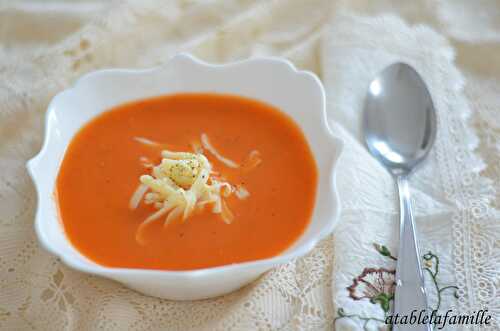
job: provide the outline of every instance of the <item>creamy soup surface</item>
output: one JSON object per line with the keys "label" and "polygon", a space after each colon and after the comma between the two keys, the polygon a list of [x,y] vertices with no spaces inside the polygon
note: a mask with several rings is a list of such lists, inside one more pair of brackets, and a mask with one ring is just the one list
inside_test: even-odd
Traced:
{"label": "creamy soup surface", "polygon": [[[272,257],[287,249],[304,231],[310,221],[314,207],[317,185],[317,168],[309,146],[301,130],[293,120],[272,106],[254,100],[236,96],[213,94],[176,94],[138,101],[118,106],[98,116],[82,128],[71,141],[61,165],[56,186],[56,197],[63,226],[70,241],[82,254],[101,265],[112,267],[141,268],[171,270],[186,270],[218,266]],[[209,203],[193,212],[187,218],[177,217],[166,225],[164,216],[150,222],[141,228],[141,241],[137,240],[138,227],[160,207],[142,201],[131,210],[130,201],[140,182],[138,178],[151,172],[151,165],[161,164],[163,150],[194,153],[193,142],[199,142],[202,135],[208,137],[213,148],[222,156],[234,162],[236,166],[229,166],[202,146],[203,154],[210,163],[212,172],[231,185],[235,192],[223,199],[232,216],[231,222],[225,222]],[[258,151],[259,161],[249,171],[244,165],[251,151]],[[243,198],[235,193],[236,188],[243,188],[246,193]]]}

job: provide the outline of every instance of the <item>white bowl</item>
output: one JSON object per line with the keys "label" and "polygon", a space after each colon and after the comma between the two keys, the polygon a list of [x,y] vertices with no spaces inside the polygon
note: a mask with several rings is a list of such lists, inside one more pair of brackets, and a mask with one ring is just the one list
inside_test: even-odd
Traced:
{"label": "white bowl", "polygon": [[[320,239],[331,233],[338,218],[340,208],[335,186],[335,166],[342,149],[342,142],[331,134],[327,125],[324,91],[318,78],[312,73],[298,70],[288,61],[275,58],[259,58],[223,65],[207,64],[188,55],[183,54],[173,57],[165,66],[147,70],[131,70],[115,69],[98,71],[83,76],[73,87],[58,94],[49,105],[46,117],[46,130],[44,144],[39,154],[28,162],[27,167],[34,182],[38,193],[38,208],[36,214],[35,226],[38,239],[48,251],[58,256],[66,264],[75,269],[119,281],[129,287],[145,294],[169,299],[188,300],[218,296],[240,288],[275,266],[286,263],[309,252]],[[285,252],[273,258],[191,271],[169,271],[103,267],[85,257],[71,245],[58,218],[54,192],[57,174],[67,146],[74,135],[89,120],[112,107],[128,101],[179,92],[212,92],[240,95],[260,100],[275,106],[292,117],[302,129],[313,152],[319,171],[318,193],[312,219],[304,234]]]}

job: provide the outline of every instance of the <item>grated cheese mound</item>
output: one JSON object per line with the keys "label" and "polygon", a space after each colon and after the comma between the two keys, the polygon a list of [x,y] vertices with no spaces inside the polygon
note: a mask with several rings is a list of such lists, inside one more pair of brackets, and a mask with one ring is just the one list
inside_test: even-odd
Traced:
{"label": "grated cheese mound", "polygon": [[[235,217],[224,200],[234,193],[238,199],[243,200],[249,197],[250,193],[241,185],[234,187],[221,176],[219,172],[213,170],[210,163],[203,153],[206,150],[225,165],[230,168],[240,168],[239,164],[221,155],[210,143],[206,134],[201,134],[201,144],[197,142],[192,143],[194,153],[186,152],[175,152],[164,149],[161,153],[162,158],[159,165],[151,164],[150,160],[144,157],[139,158],[145,169],[151,170],[150,174],[139,176],[140,183],[129,202],[129,208],[135,209],[143,202],[148,205],[152,205],[156,210],[141,223],[136,233],[136,239],[140,244],[144,244],[142,233],[144,228],[152,222],[164,217],[164,227],[175,219],[181,217],[184,222],[194,211],[202,209],[210,205],[213,213],[219,214],[226,224],[230,224]],[[256,167],[261,161],[259,151],[252,151],[244,162],[242,169],[245,172]],[[149,145],[153,144],[160,146],[160,144],[141,137],[134,137],[136,141]]]}
{"label": "grated cheese mound", "polygon": [[229,183],[220,181],[210,176],[211,166],[204,154],[197,154],[181,152],[173,152],[165,150],[161,153],[163,157],[160,164],[153,167],[150,175],[143,175],[139,178],[141,183],[130,201],[130,208],[135,209],[144,197],[144,204],[151,204],[158,210],[152,214],[139,226],[136,237],[137,241],[141,243],[143,241],[141,236],[142,230],[145,226],[165,215],[164,227],[176,218],[181,216],[184,221],[198,208],[202,208],[206,205],[212,205],[212,212],[220,214],[225,223],[231,223],[233,216],[224,200],[235,191]]}

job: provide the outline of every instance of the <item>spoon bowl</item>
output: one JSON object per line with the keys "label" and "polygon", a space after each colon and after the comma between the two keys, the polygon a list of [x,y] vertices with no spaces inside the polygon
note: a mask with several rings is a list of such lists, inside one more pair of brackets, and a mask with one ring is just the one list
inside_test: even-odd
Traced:
{"label": "spoon bowl", "polygon": [[366,100],[363,122],[366,144],[371,153],[395,175],[409,174],[426,156],[434,143],[436,128],[436,115],[430,94],[427,89],[425,83],[414,69],[405,63],[396,63],[386,68],[370,83]]}

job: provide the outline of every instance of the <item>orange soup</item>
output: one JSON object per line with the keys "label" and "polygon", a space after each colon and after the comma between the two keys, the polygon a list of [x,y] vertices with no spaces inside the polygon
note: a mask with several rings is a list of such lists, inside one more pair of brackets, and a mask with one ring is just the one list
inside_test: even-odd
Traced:
{"label": "orange soup", "polygon": [[[85,256],[103,266],[173,270],[185,270],[212,267],[271,257],[287,249],[303,232],[310,221],[314,207],[317,185],[317,168],[308,144],[300,128],[285,114],[270,105],[254,100],[236,96],[213,94],[178,94],[142,100],[121,105],[96,117],[79,131],[68,146],[57,177],[56,196],[61,220],[69,240]],[[174,199],[159,197],[161,193],[150,193],[157,186],[143,186],[132,209],[131,200],[142,181],[149,184],[154,181],[154,167],[169,162],[175,165],[182,165],[186,171],[196,170],[191,177],[202,176],[200,163],[206,164],[209,178],[204,185],[212,190],[192,195],[192,207],[182,202],[183,208],[162,208]],[[167,179],[155,181],[174,185],[166,191],[188,200],[187,189],[198,184],[185,184]],[[170,161],[162,160],[164,150],[172,151]],[[159,210],[162,217],[150,219]],[[167,209],[172,216],[167,223]]]}

